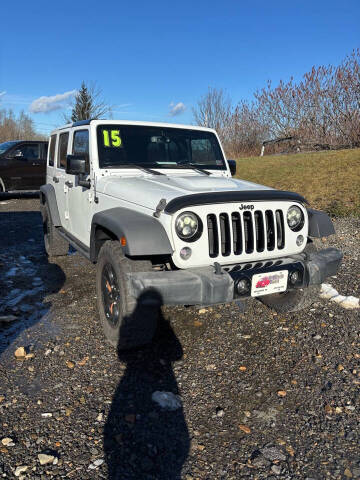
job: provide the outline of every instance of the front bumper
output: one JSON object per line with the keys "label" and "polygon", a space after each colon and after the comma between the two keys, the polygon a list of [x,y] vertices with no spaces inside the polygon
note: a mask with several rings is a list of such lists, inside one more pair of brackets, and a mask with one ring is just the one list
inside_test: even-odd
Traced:
{"label": "front bumper", "polygon": [[251,264],[241,264],[222,267],[218,265],[184,270],[152,272],[139,272],[129,274],[131,294],[136,298],[145,290],[154,289],[160,293],[164,304],[175,305],[207,305],[230,302],[246,298],[250,294],[240,295],[236,293],[235,285],[241,279],[246,278],[251,282],[252,275],[260,273],[275,272],[281,270],[298,271],[300,275],[299,281],[294,285],[288,284],[288,290],[299,288],[305,288],[311,285],[320,285],[328,277],[336,274],[340,266],[343,256],[341,251],[335,248],[329,248],[310,254],[303,253],[266,262],[255,262]]}

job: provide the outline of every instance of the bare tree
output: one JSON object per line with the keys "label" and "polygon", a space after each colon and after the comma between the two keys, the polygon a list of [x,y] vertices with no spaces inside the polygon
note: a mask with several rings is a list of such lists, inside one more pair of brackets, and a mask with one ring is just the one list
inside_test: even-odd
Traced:
{"label": "bare tree", "polygon": [[89,86],[83,81],[80,88],[73,101],[71,118],[64,116],[65,120],[74,122],[82,120],[103,118],[105,115],[111,116],[112,109],[101,97],[103,91],[94,84]]}
{"label": "bare tree", "polygon": [[269,80],[266,87],[255,92],[253,102],[241,101],[234,107],[222,89],[210,88],[193,110],[194,118],[198,124],[214,128],[218,131],[228,154],[238,155],[260,153],[262,143],[267,140],[290,139],[290,143],[268,142],[267,152],[275,153],[284,147],[291,150],[308,149],[343,148],[360,146],[360,49],[356,49],[337,66],[315,66],[303,76],[301,81],[295,82],[293,78],[286,82],[281,81],[274,88]]}
{"label": "bare tree", "polygon": [[17,140],[21,139],[28,140],[45,139],[45,136],[37,133],[33,121],[25,112],[21,111],[17,117],[12,110],[2,109],[0,111],[0,143],[11,140]]}
{"label": "bare tree", "polygon": [[216,129],[220,135],[225,131],[228,125],[229,118],[231,117],[233,109],[231,99],[226,94],[223,89],[220,89],[209,87],[207,93],[201,97],[197,104],[197,106],[193,108],[193,113],[195,121],[198,125]]}

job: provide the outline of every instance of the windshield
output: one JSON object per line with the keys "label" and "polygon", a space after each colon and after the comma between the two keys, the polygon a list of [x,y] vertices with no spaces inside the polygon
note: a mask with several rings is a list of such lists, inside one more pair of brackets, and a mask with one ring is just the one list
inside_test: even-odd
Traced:
{"label": "windshield", "polygon": [[19,142],[15,141],[9,141],[0,144],[0,155],[4,153],[13,146],[17,143]]}
{"label": "windshield", "polygon": [[97,130],[97,137],[100,168],[120,168],[128,163],[150,168],[183,168],[187,166],[213,170],[222,170],[226,168],[223,156],[217,139],[214,133],[187,129],[137,126],[115,125],[98,125]]}

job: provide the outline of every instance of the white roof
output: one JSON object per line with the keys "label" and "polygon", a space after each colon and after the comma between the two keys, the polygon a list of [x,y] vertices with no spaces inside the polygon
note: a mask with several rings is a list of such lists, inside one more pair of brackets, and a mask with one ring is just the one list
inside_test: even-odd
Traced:
{"label": "white roof", "polygon": [[[111,120],[90,120],[89,124],[93,125],[106,124],[127,125],[156,127],[171,128],[189,129],[194,130],[204,131],[216,133],[214,129],[199,126],[182,124],[177,124],[161,122],[134,121],[128,120],[117,120],[113,119]],[[70,123],[53,130],[55,131],[60,130],[67,128],[71,128],[73,125],[73,123]]]}

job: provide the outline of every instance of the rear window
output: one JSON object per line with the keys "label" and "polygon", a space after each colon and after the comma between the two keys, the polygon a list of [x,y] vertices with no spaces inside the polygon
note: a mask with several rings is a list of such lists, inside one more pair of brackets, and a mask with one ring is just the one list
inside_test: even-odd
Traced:
{"label": "rear window", "polygon": [[65,169],[66,167],[66,161],[68,142],[69,136],[69,132],[64,132],[66,133],[61,133],[59,137],[58,158],[58,168]]}
{"label": "rear window", "polygon": [[52,135],[50,139],[49,156],[49,163],[48,161],[49,166],[54,166],[55,156],[56,137],[56,135]]}

